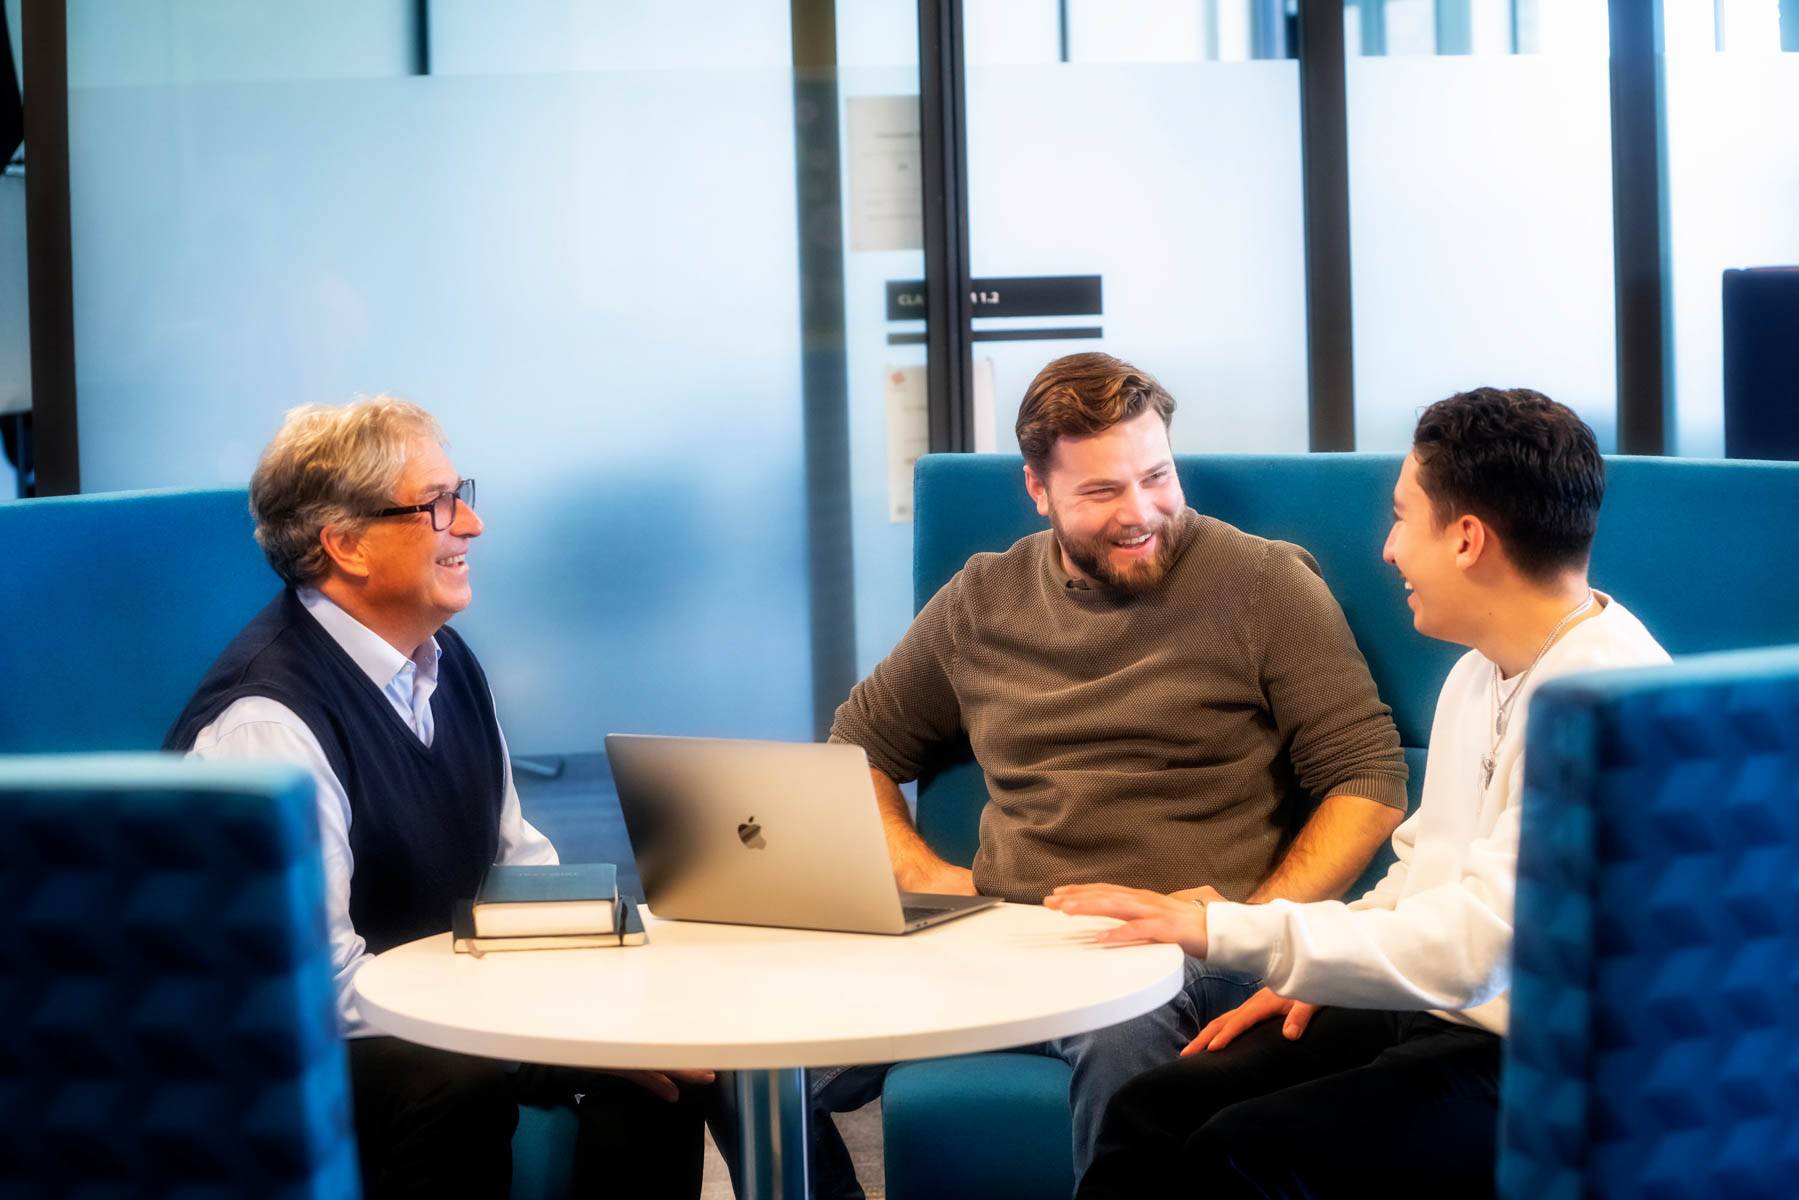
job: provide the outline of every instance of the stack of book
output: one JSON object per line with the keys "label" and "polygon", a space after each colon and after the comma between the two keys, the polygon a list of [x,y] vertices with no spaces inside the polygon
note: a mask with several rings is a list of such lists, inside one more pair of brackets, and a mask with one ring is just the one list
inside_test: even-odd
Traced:
{"label": "stack of book", "polygon": [[618,894],[615,867],[611,864],[567,864],[538,866],[496,865],[489,868],[474,899],[459,901],[452,910],[453,950],[477,956],[496,951],[641,945],[648,939],[635,904]]}

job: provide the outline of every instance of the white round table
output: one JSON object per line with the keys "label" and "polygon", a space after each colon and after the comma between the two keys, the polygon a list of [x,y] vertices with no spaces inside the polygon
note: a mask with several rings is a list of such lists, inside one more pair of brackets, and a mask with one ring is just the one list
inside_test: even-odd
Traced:
{"label": "white round table", "polygon": [[357,972],[359,1011],[379,1031],[444,1049],[502,1059],[587,1067],[738,1070],[743,1127],[742,1176],[750,1196],[804,1197],[807,1111],[803,1067],[906,1060],[1005,1048],[1102,1028],[1147,1012],[1174,996],[1182,983],[1182,954],[1170,944],[1106,949],[1087,939],[1106,919],[1068,917],[1037,906],[1005,904],[911,934],[891,937],[646,919],[650,944],[634,948],[505,952],[476,957],[453,953],[446,933],[388,950]]}

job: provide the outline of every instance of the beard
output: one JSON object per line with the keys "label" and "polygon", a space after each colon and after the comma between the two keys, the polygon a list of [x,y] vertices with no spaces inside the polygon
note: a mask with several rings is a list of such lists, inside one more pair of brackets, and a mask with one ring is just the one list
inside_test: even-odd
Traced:
{"label": "beard", "polygon": [[[1162,515],[1152,523],[1131,527],[1109,525],[1095,535],[1083,538],[1072,535],[1063,527],[1052,504],[1050,515],[1051,525],[1061,550],[1082,573],[1108,588],[1133,596],[1144,594],[1158,585],[1168,572],[1175,555],[1174,521]],[[1110,551],[1120,541],[1140,536],[1146,532],[1155,537],[1155,552],[1149,556],[1116,566]]]}

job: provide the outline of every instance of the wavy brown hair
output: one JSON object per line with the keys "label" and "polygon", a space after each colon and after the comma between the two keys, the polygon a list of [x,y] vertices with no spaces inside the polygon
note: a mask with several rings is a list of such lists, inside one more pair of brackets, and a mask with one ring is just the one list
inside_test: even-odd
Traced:
{"label": "wavy brown hair", "polygon": [[1040,476],[1045,475],[1058,438],[1090,436],[1153,409],[1167,427],[1171,422],[1177,403],[1153,376],[1109,354],[1090,352],[1061,357],[1047,364],[1029,384],[1020,407],[1015,428],[1018,444],[1027,464]]}
{"label": "wavy brown hair", "polygon": [[442,430],[427,411],[407,401],[383,395],[336,407],[307,405],[288,411],[283,425],[262,455],[250,483],[250,508],[255,521],[255,537],[272,567],[289,585],[313,585],[326,576],[331,561],[319,537],[326,524],[360,531],[375,510],[392,504],[410,444],[421,437],[443,444]]}

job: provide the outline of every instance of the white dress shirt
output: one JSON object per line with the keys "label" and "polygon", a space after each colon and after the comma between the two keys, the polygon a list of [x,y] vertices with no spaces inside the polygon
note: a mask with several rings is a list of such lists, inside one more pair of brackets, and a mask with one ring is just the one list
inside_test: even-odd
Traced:
{"label": "white dress shirt", "polygon": [[[290,708],[265,697],[247,697],[234,701],[198,733],[189,757],[204,760],[274,760],[304,767],[314,778],[325,875],[328,924],[340,1029],[346,1037],[374,1035],[357,1012],[352,981],[357,970],[372,957],[350,920],[349,901],[354,865],[349,842],[351,811],[348,796],[313,732]],[[388,699],[398,715],[426,746],[433,744],[434,726],[429,701],[437,685],[440,648],[429,638],[409,659],[317,590],[298,589],[298,600]],[[523,819],[503,732],[499,737],[504,771],[497,861],[503,863],[556,864],[559,857],[547,838]]]}
{"label": "white dress shirt", "polygon": [[[1377,886],[1352,903],[1274,901],[1264,905],[1214,904],[1208,906],[1208,962],[1261,977],[1280,995],[1309,1002],[1363,1008],[1432,1012],[1441,1018],[1504,1035],[1509,1027],[1513,911],[1524,775],[1524,755],[1530,699],[1543,684],[1569,673],[1668,663],[1669,657],[1638,619],[1610,597],[1596,592],[1605,608],[1553,644],[1522,683],[1505,736],[1494,739],[1495,673],[1491,660],[1472,650],[1453,667],[1442,690],[1433,721],[1421,803],[1392,836],[1397,859]],[[1493,754],[1497,768],[1489,780],[1480,766],[1483,754]]]}

